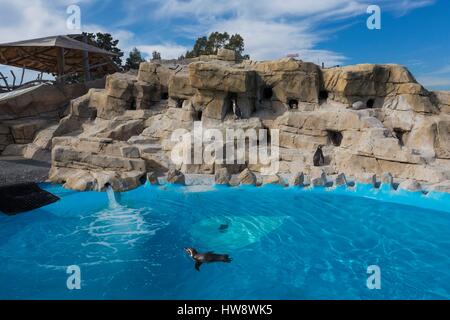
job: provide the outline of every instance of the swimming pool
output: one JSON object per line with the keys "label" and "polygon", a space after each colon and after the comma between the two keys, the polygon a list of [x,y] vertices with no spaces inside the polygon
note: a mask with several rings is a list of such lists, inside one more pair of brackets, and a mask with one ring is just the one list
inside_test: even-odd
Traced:
{"label": "swimming pool", "polygon": [[[42,185],[46,189],[61,197],[61,201],[40,209],[13,217],[0,214],[0,298],[5,299],[450,299],[450,199],[448,195],[426,195],[374,190],[362,185],[355,192],[344,188],[338,190],[290,188],[275,186],[257,187],[157,187],[148,185],[116,196],[117,204],[104,193],[88,192],[83,193],[73,192],[54,185]],[[212,264],[202,266],[201,272],[195,271],[193,262],[182,250],[189,245],[199,250],[231,254],[232,264]],[[66,268],[75,264],[81,269],[81,290],[69,290],[66,285],[68,276]],[[367,267],[375,264],[381,268],[381,290],[369,290]]]}

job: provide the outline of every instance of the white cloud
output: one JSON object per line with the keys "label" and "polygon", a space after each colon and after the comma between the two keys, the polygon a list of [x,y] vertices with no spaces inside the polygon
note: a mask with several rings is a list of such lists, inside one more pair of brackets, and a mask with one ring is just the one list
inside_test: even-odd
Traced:
{"label": "white cloud", "polygon": [[[179,33],[188,33],[191,39],[213,31],[224,31],[241,34],[245,38],[246,50],[254,60],[279,58],[289,53],[299,53],[303,59],[315,62],[324,62],[328,65],[341,64],[347,59],[342,54],[326,50],[317,50],[317,45],[326,39],[328,33],[324,31],[324,25],[354,16],[366,14],[367,5],[375,3],[371,0],[285,0],[281,2],[269,0],[146,0],[155,10],[151,12],[152,17],[172,21],[181,18],[189,20],[178,28]],[[413,9],[432,4],[435,0],[378,0],[377,3],[381,6],[383,11],[391,11],[401,15]]]}
{"label": "white cloud", "polygon": [[153,52],[156,51],[161,53],[161,57],[164,59],[176,59],[180,56],[184,54],[185,54],[188,49],[188,48],[180,45],[172,44],[159,44],[155,45],[141,45],[136,47],[146,56],[151,57]]}
{"label": "white cloud", "polygon": [[[303,59],[315,62],[324,62],[329,65],[342,64],[347,58],[338,52],[316,49],[332,31],[326,25],[354,16],[366,14],[366,7],[374,2],[381,5],[383,11],[389,11],[403,14],[411,10],[431,4],[433,0],[288,0],[281,1],[262,0],[141,0],[124,7],[122,27],[101,26],[96,20],[84,25],[82,30],[109,32],[120,41],[120,46],[125,52],[125,56],[135,46],[146,54],[150,54],[154,50],[160,51],[164,57],[173,58],[185,52],[187,47],[174,43],[174,39],[193,39],[213,31],[227,31],[231,33],[240,33],[245,38],[246,50],[254,59],[270,59],[282,57],[289,53],[299,53]],[[0,42],[5,42],[51,35],[74,33],[66,28],[66,7],[70,4],[77,3],[95,6],[100,5],[100,0],[56,0],[52,1],[38,0],[0,0]],[[155,32],[159,31],[157,25],[159,20],[172,31],[171,38],[148,42],[132,32],[123,29],[123,25],[141,23],[150,18],[155,19],[152,24],[156,26]]]}
{"label": "white cloud", "polygon": [[319,40],[310,29],[308,25],[304,23],[289,23],[266,21],[258,21],[251,19],[241,18],[237,18],[232,20],[225,20],[210,27],[210,32],[217,30],[226,30],[231,33],[238,33],[242,35],[245,40],[246,52],[250,53],[251,57],[256,60],[273,59],[284,57],[288,54],[293,54],[298,53],[301,59],[318,63],[324,62],[328,65],[340,64],[346,59],[342,55],[330,51],[313,49]]}
{"label": "white cloud", "polygon": [[446,90],[450,90],[450,74],[449,74],[445,76],[438,76],[422,75],[417,77],[418,82],[422,84],[424,86],[431,89],[441,87],[446,87]]}
{"label": "white cloud", "polygon": [[0,42],[9,42],[58,34],[64,34],[68,33],[66,26],[66,19],[65,10],[57,10],[61,1],[54,3],[38,0],[17,0],[13,1],[5,0],[0,0],[0,5],[1,11],[0,16],[1,20],[0,25],[1,30],[0,37]]}
{"label": "white cloud", "polygon": [[447,65],[440,68],[427,73],[423,73],[418,76],[417,79],[421,84],[428,88],[433,89],[443,89],[450,90],[450,65]]}

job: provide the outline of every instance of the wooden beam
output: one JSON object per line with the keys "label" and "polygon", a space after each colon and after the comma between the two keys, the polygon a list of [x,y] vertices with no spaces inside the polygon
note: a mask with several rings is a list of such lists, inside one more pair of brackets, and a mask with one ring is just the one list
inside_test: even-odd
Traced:
{"label": "wooden beam", "polygon": [[56,48],[51,47],[53,48],[48,48],[38,51],[31,53],[22,48],[17,48],[17,51],[22,53],[26,53],[23,55],[21,55],[17,58],[8,61],[8,65],[10,63],[16,63],[24,59],[29,58],[42,53],[45,53],[54,49]]}
{"label": "wooden beam", "polygon": [[[90,70],[91,70],[89,62],[89,52],[85,50],[84,52],[83,50],[83,65],[84,73],[85,83],[90,81],[91,79],[91,74]],[[87,35],[84,35],[83,38],[83,42],[87,44],[88,44],[88,40]]]}
{"label": "wooden beam", "polygon": [[3,50],[0,50],[0,59],[2,60],[2,64],[4,64],[8,61],[7,60],[3,53]]}
{"label": "wooden beam", "polygon": [[57,50],[57,69],[58,81],[64,75],[65,64],[64,57],[64,48],[56,48]]}

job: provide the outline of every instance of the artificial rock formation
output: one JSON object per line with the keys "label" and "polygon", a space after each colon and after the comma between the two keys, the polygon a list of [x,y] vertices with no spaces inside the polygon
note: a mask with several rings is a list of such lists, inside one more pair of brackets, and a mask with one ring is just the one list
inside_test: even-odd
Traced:
{"label": "artificial rock formation", "polygon": [[[263,171],[260,165],[241,163],[213,165],[207,164],[174,163],[170,158],[176,143],[170,139],[176,129],[192,130],[195,121],[200,121],[204,128],[214,128],[223,132],[226,128],[248,130],[279,129],[280,164],[278,173],[292,175],[291,184],[304,184],[305,175],[312,176],[312,185],[327,185],[326,176],[339,176],[338,184],[346,184],[346,177],[366,182],[389,171],[397,181],[416,180],[423,186],[444,185],[450,178],[450,94],[446,92],[429,92],[418,83],[406,68],[396,65],[361,65],[323,69],[313,64],[289,58],[268,62],[237,61],[235,53],[222,50],[217,56],[204,56],[180,65],[144,62],[141,66],[138,75],[117,73],[108,77],[105,89],[91,90],[84,96],[72,101],[69,115],[63,119],[55,130],[60,137],[53,140],[51,180],[78,190],[103,190],[108,183],[116,190],[127,190],[142,184],[149,172],[159,175],[175,170],[185,173],[201,173],[216,174],[217,183],[229,183],[230,176],[243,172],[240,182],[256,183],[253,172],[259,174]],[[325,165],[319,168],[313,166],[313,156],[319,145],[323,146]],[[275,183],[277,179],[273,172],[271,177],[261,179],[266,183]],[[233,111],[233,104],[239,106],[239,117]]]}
{"label": "artificial rock formation", "polygon": [[87,86],[83,84],[64,85],[60,84],[43,84],[33,87],[15,91],[0,99],[0,154],[6,156],[22,156],[29,159],[50,161],[50,155],[53,137],[58,135],[56,130],[61,119],[67,115],[68,111],[68,106],[73,99],[86,93],[89,86],[101,86],[105,84],[101,81],[91,83]]}

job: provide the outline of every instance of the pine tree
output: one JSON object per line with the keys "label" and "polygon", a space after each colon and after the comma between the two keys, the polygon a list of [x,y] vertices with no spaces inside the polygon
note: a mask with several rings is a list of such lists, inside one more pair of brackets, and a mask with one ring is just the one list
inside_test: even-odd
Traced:
{"label": "pine tree", "polygon": [[249,55],[244,55],[244,48],[245,50],[244,40],[242,36],[238,34],[232,35],[231,36],[226,32],[222,33],[218,32],[213,32],[207,38],[206,36],[198,38],[195,43],[192,50],[186,52],[185,58],[193,58],[197,57],[201,55],[215,55],[219,49],[224,48],[234,50],[241,58],[246,59],[250,59]]}
{"label": "pine tree", "polygon": [[136,47],[134,48],[133,48],[129,55],[129,57],[127,58],[125,66],[124,65],[125,70],[129,70],[133,69],[134,70],[138,70],[141,63],[146,61],[143,58],[141,53]]}

